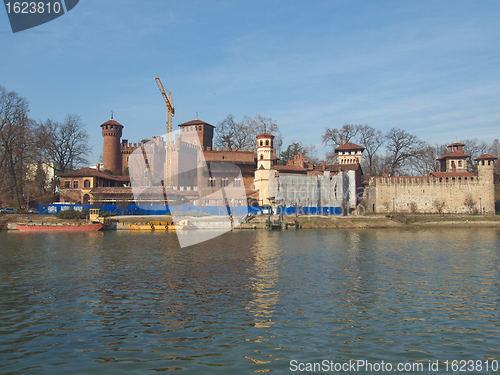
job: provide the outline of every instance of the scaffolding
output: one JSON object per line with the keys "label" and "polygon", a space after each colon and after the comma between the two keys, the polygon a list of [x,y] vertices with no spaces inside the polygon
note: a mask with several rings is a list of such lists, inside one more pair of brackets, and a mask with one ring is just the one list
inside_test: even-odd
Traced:
{"label": "scaffolding", "polygon": [[274,201],[277,205],[287,207],[341,207],[346,208],[353,205],[353,200],[351,196],[353,191],[352,187],[355,186],[355,174],[342,171],[336,175],[331,175],[329,171],[325,171],[322,175],[314,176],[287,174],[280,175],[277,171],[270,171],[269,182],[269,196],[274,197]]}

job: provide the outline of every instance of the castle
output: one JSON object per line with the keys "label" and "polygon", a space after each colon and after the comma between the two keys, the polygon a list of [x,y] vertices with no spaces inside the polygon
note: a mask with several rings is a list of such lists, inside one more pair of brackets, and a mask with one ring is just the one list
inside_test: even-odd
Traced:
{"label": "castle", "polygon": [[[332,204],[348,208],[351,213],[356,207],[356,185],[360,186],[362,171],[360,165],[362,147],[352,144],[344,144],[336,150],[339,156],[339,163],[315,165],[308,162],[300,154],[286,165],[278,165],[273,134],[263,133],[257,136],[255,149],[239,149],[224,147],[213,147],[214,126],[200,120],[193,120],[179,125],[179,131],[172,142],[169,153],[173,177],[166,184],[165,173],[145,175],[129,173],[134,169],[162,172],[166,157],[166,141],[160,137],[138,143],[130,143],[125,139],[121,139],[124,126],[112,118],[100,125],[103,138],[103,167],[81,169],[61,174],[61,201],[80,203],[132,203],[134,199],[131,184],[163,186],[167,194],[195,202],[207,196],[217,188],[244,188],[245,196],[234,204],[242,206],[247,204],[260,206],[274,204],[294,206],[323,206]],[[142,156],[134,162],[133,156],[139,150]],[[213,169],[223,166],[224,173]],[[206,165],[213,166],[208,171]]]}
{"label": "castle", "polygon": [[[468,155],[463,152],[464,144],[456,143],[449,145],[449,152],[438,159],[440,171],[431,173],[427,176],[371,177],[366,181],[362,180],[361,158],[364,148],[351,142],[343,143],[335,149],[338,159],[337,163],[315,165],[305,160],[303,155],[297,155],[285,165],[278,165],[273,134],[263,133],[257,136],[255,149],[230,149],[226,147],[213,147],[214,126],[200,120],[193,120],[179,125],[179,130],[171,144],[169,156],[172,168],[172,180],[165,180],[164,167],[167,155],[166,141],[160,137],[138,143],[130,143],[125,139],[121,140],[123,125],[112,119],[100,125],[103,138],[103,168],[86,168],[61,174],[61,201],[99,204],[114,203],[158,204],[158,198],[146,195],[140,198],[141,202],[134,198],[131,185],[151,185],[163,189],[164,196],[175,196],[177,201],[210,204],[209,196],[218,188],[232,189],[244,188],[245,194],[232,202],[238,206],[252,205],[257,206],[278,205],[290,208],[315,207],[315,213],[331,214],[417,212],[424,213],[475,213],[490,214],[495,213],[493,171],[496,157],[484,154],[474,160],[478,163],[476,176],[467,170]],[[134,167],[131,156],[140,151],[139,165],[135,167],[139,172],[139,178],[133,181],[129,173]],[[146,172],[157,171],[155,175]]]}
{"label": "castle", "polygon": [[437,159],[441,168],[439,172],[432,172],[427,176],[381,177],[371,177],[364,193],[363,202],[367,213],[417,212],[422,213],[472,213],[495,214],[494,187],[494,163],[497,158],[488,154],[484,154],[475,159],[477,163],[477,176],[467,170],[467,160],[470,155],[464,154],[463,150],[464,144],[460,143],[454,143],[448,146],[450,152]]}

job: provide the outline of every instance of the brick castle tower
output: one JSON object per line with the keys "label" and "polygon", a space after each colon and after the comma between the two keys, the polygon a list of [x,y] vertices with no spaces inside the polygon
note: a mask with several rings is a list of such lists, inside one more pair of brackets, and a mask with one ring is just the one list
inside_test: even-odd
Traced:
{"label": "brick castle tower", "polygon": [[111,171],[113,173],[122,173],[122,157],[120,140],[122,133],[123,125],[112,119],[100,125],[102,129],[103,143],[103,169]]}

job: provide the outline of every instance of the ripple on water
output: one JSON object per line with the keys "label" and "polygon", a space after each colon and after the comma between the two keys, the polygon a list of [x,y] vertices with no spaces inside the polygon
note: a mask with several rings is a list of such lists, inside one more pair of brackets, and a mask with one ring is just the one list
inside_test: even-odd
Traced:
{"label": "ripple on water", "polygon": [[103,233],[95,234],[27,235],[0,232],[2,251],[0,279],[0,372],[85,373],[182,371],[186,373],[288,372],[291,359],[301,362],[365,360],[390,363],[462,359],[499,359],[498,339],[499,335],[499,232],[493,229],[465,230],[440,229],[407,231],[377,230],[355,231],[232,232],[203,244],[180,249],[170,233],[158,234]]}

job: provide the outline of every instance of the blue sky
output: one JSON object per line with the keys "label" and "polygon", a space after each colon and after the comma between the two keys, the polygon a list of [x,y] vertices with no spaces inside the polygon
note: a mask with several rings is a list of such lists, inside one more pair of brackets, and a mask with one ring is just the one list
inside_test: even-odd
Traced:
{"label": "blue sky", "polygon": [[451,143],[458,139],[477,137],[488,142],[500,137],[500,1],[260,1],[82,0],[73,10],[58,19],[32,29],[12,34],[5,11],[0,11],[0,84],[29,100],[31,117],[36,120],[63,120],[67,113],[80,115],[90,135],[93,152],[90,161],[96,163],[103,149],[99,125],[109,119],[113,109],[114,119],[125,125],[123,138],[135,142],[165,133],[165,104],[153,78],[159,74],[166,89],[172,92],[175,109],[174,125],[197,118],[215,125],[231,113],[239,120],[246,116],[262,115],[276,120],[283,134],[285,146],[294,140],[315,144],[321,157],[326,150],[320,141],[326,127],[339,127],[346,123],[367,124],[384,131],[397,126],[431,143]]}

